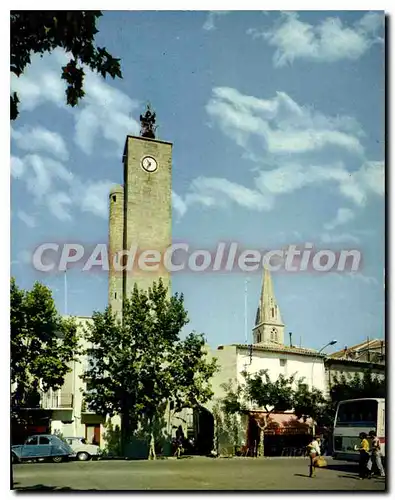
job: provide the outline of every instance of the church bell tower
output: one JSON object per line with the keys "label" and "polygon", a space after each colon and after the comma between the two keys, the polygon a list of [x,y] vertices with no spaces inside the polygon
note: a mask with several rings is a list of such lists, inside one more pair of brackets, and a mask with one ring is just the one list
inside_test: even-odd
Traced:
{"label": "church bell tower", "polygon": [[280,310],[274,294],[272,279],[269,271],[264,267],[262,286],[259,306],[257,312],[255,326],[253,329],[253,344],[284,344],[284,325],[282,321]]}
{"label": "church bell tower", "polygon": [[[109,304],[116,313],[121,315],[124,297],[130,298],[135,283],[141,288],[146,290],[161,278],[170,291],[171,284],[170,273],[163,267],[163,254],[171,244],[171,229],[172,209],[171,202],[172,172],[172,143],[159,140],[155,137],[155,115],[148,106],[145,114],[140,116],[141,128],[140,136],[126,136],[123,158],[124,186],[115,186],[110,193],[109,222]],[[133,268],[119,271],[112,265],[114,255],[130,250],[129,260],[134,249],[138,249],[134,257]],[[126,257],[122,259],[122,265],[126,265]]]}

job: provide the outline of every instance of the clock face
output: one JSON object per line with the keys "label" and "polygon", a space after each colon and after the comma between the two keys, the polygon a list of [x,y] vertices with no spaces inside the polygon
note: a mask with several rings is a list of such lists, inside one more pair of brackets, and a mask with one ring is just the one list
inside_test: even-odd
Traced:
{"label": "clock face", "polygon": [[153,157],[147,156],[143,158],[141,164],[144,170],[148,172],[155,172],[157,169],[157,162]]}

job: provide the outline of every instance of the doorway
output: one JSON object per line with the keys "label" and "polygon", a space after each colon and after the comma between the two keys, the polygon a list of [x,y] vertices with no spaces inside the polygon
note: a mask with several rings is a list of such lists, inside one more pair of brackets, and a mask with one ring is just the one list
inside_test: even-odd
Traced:
{"label": "doorway", "polygon": [[86,431],[85,432],[85,437],[88,444],[94,444],[100,446],[100,424],[85,424]]}

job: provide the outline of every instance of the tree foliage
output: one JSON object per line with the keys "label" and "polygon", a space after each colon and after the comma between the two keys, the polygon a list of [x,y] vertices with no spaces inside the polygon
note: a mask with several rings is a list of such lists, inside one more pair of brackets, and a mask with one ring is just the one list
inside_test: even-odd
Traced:
{"label": "tree foliage", "polygon": [[382,379],[373,374],[371,370],[368,369],[363,371],[362,375],[357,373],[350,379],[346,378],[344,374],[334,379],[330,389],[330,397],[325,406],[321,408],[321,412],[317,417],[317,424],[328,427],[333,427],[337,406],[340,401],[351,399],[367,398],[371,397],[376,398],[386,398],[386,386],[385,379]]}
{"label": "tree foliage", "polygon": [[229,413],[236,413],[243,414],[252,409],[260,410],[264,412],[259,418],[255,418],[260,431],[259,455],[264,455],[264,434],[269,425],[271,413],[282,412],[293,409],[294,402],[294,396],[295,392],[293,386],[295,380],[295,376],[287,377],[280,375],[274,382],[270,379],[267,368],[254,374],[242,373],[245,379],[245,383],[237,386],[235,389],[230,389],[222,401],[224,412]]}
{"label": "tree foliage", "polygon": [[272,413],[291,411],[300,419],[306,421],[309,417],[318,425],[329,429],[333,427],[336,410],[338,402],[343,400],[373,397],[385,397],[386,391],[385,381],[373,375],[370,370],[364,371],[362,375],[357,374],[350,380],[343,375],[339,378],[335,378],[330,391],[330,398],[325,397],[321,391],[313,387],[312,389],[302,379],[296,380],[295,376],[285,377],[281,375],[273,382],[268,375],[268,370],[262,370],[252,375],[243,372],[245,382],[234,387],[229,384],[223,386],[226,392],[225,396],[221,401],[221,411],[227,415],[238,414],[247,414],[252,410],[260,410],[266,413],[256,419],[257,424],[261,432],[260,446],[262,455],[264,453],[263,446],[264,433],[270,424],[270,417]]}
{"label": "tree foliage", "polygon": [[330,395],[332,402],[336,403],[342,400],[351,399],[375,397],[386,398],[386,387],[385,380],[373,375],[372,370],[365,370],[362,376],[355,374],[352,379],[347,379],[344,375],[335,378],[330,390]]}
{"label": "tree foliage", "polygon": [[77,328],[73,319],[64,319],[58,314],[50,289],[40,283],[36,282],[31,290],[23,290],[18,287],[13,277],[10,285],[11,362],[12,401],[14,406],[23,406],[27,404],[30,397],[36,397],[40,388],[45,391],[50,388],[57,389],[63,384],[66,373],[70,371],[69,363],[73,360],[77,352]]}
{"label": "tree foliage", "polygon": [[[73,55],[67,64],[62,67],[61,79],[67,83],[66,96],[67,104],[74,107],[85,94],[83,87],[85,73],[83,65],[98,73],[104,78],[109,75],[113,78],[122,78],[119,60],[112,57],[105,48],[96,47],[94,43],[95,36],[98,32],[97,25],[98,18],[102,16],[101,11],[11,11],[11,52],[10,69],[18,78],[31,62],[31,55],[37,53],[42,54],[51,52],[58,47]],[[11,96],[11,119],[15,120],[18,115],[19,98],[15,91]]]}
{"label": "tree foliage", "polygon": [[183,341],[180,337],[180,332],[189,321],[184,305],[183,295],[176,294],[169,298],[161,280],[146,292],[141,290],[135,285],[131,298],[125,301],[122,322],[118,321],[109,307],[102,313],[97,311],[93,316],[93,323],[87,328],[86,337],[91,346],[85,351],[90,360],[90,366],[84,375],[90,383],[84,395],[90,409],[102,415],[122,415],[123,442],[136,430],[139,423],[147,422],[151,442],[155,426],[169,404],[174,412],[178,412],[183,408],[204,404],[212,395],[210,379],[216,370],[216,360],[208,361],[204,351],[204,337],[192,332]]}
{"label": "tree foliage", "polygon": [[310,389],[308,385],[303,380],[299,380],[293,396],[294,403],[293,408],[295,414],[298,418],[302,418],[305,422],[308,418],[312,418],[316,422],[322,419],[327,407],[328,402],[321,391],[314,387]]}

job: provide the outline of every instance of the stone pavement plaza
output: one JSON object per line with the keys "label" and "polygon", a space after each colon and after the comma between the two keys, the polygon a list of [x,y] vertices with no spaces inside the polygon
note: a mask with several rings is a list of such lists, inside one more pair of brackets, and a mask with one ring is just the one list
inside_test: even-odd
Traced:
{"label": "stone pavement plaza", "polygon": [[375,478],[368,480],[359,480],[357,476],[357,465],[328,459],[328,468],[318,469],[316,478],[308,478],[308,459],[295,458],[272,458],[257,459],[249,458],[213,459],[200,457],[151,461],[110,461],[74,462],[57,464],[51,463],[34,463],[18,464],[14,466],[14,489],[30,491],[40,489],[49,491],[108,490],[270,490],[337,490],[348,491],[357,490],[386,491],[385,479]]}

